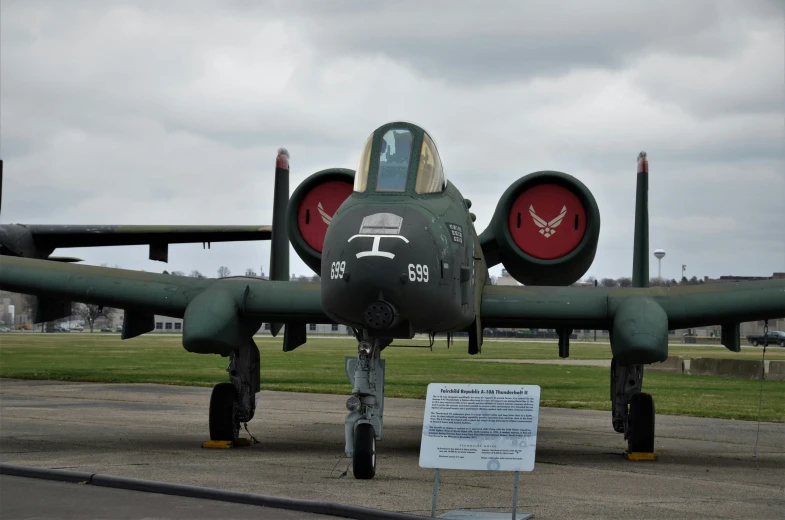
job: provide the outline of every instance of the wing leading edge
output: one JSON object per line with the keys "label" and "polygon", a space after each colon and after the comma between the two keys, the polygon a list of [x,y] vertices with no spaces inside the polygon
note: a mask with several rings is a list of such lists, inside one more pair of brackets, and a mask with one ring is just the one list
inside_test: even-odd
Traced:
{"label": "wing leading edge", "polygon": [[306,323],[332,323],[322,311],[319,284],[269,281],[247,277],[237,277],[218,279],[202,279],[119,269],[61,263],[42,260],[4,256],[0,258],[0,289],[36,295],[51,303],[76,301],[124,309],[123,340],[153,330],[153,314],[184,318],[183,345],[188,351],[225,354],[247,343],[263,322]]}
{"label": "wing leading edge", "polygon": [[742,322],[775,318],[785,316],[785,280],[712,284],[666,288],[580,288],[576,287],[488,286],[484,287],[481,312],[483,327],[543,327],[561,329],[597,329],[610,331],[613,355],[626,363],[648,363],[664,360],[667,356],[667,330],[720,324],[723,328],[723,345],[736,352],[740,348],[738,326]]}

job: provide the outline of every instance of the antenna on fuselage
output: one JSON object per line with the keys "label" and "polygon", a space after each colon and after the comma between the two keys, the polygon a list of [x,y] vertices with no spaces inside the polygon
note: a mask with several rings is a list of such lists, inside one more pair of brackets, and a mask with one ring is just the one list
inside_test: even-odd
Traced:
{"label": "antenna on fuselage", "polygon": [[638,157],[637,168],[637,176],[633,256],[632,287],[649,287],[649,258],[648,254],[649,248],[648,207],[648,163],[646,151],[641,151]]}
{"label": "antenna on fuselage", "polygon": [[[270,280],[289,281],[289,244],[286,226],[286,215],[289,198],[289,173],[290,169],[289,162],[290,155],[286,148],[279,148],[276,163],[274,185],[274,193],[270,263]],[[271,334],[276,337],[284,324],[278,323],[270,323]]]}

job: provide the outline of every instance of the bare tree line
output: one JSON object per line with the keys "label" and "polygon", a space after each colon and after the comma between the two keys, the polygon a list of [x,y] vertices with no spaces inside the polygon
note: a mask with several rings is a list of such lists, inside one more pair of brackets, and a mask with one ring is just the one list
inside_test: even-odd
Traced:
{"label": "bare tree line", "polygon": [[[592,276],[583,279],[582,283],[594,283],[601,287],[632,287],[632,281],[630,277],[610,278],[603,278],[599,280]],[[689,279],[683,277],[681,281],[656,278],[650,278],[649,282],[649,286],[654,287],[667,287],[683,285],[694,285],[703,284],[704,280],[700,280],[695,276]]]}
{"label": "bare tree line", "polygon": [[[289,280],[295,282],[319,282],[321,278],[319,275],[314,275],[310,276],[304,275],[299,275],[292,273]],[[205,279],[208,277],[197,270],[193,270],[187,275],[182,271],[173,271],[170,273],[164,270],[164,274],[169,274],[175,276],[186,276],[199,279]],[[220,266],[217,270],[217,278],[224,278],[232,276],[231,270],[225,266]],[[265,277],[264,272],[264,268],[260,269],[261,275],[257,274],[257,271],[253,268],[247,268],[242,276],[249,277]]]}

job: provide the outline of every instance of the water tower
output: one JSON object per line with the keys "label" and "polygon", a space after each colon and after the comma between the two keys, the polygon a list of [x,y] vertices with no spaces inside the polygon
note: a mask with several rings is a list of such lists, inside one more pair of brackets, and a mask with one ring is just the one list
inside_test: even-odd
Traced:
{"label": "water tower", "polygon": [[661,273],[661,261],[664,256],[665,258],[666,252],[662,249],[656,249],[653,254],[658,260],[658,279],[662,280]]}

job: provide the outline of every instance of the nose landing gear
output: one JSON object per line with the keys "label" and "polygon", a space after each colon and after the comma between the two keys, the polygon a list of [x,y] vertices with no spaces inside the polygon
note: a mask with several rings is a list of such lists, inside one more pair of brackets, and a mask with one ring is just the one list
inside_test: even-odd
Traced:
{"label": "nose landing gear", "polygon": [[347,357],[345,361],[346,374],[352,386],[352,394],[347,401],[346,405],[349,412],[345,419],[345,454],[353,459],[353,472],[356,479],[370,479],[374,477],[376,469],[376,441],[382,438],[384,395],[384,379],[385,363],[380,358],[380,352],[390,341],[376,338],[366,338],[358,343],[358,358]]}

